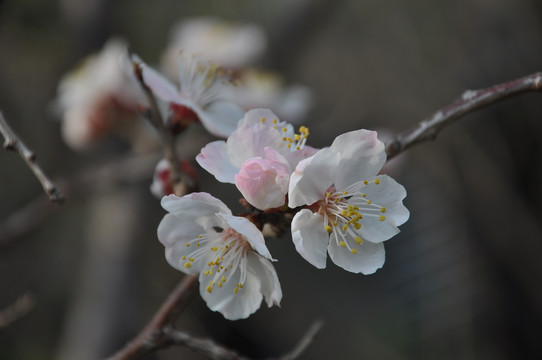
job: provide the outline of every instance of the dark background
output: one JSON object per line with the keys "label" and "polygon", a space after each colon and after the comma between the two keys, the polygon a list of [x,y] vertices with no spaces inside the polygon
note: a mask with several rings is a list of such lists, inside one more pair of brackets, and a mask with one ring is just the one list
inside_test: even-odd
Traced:
{"label": "dark background", "polygon": [[[393,176],[408,189],[405,204],[412,213],[402,232],[386,243],[387,258],[384,267],[371,277],[347,273],[330,262],[327,270],[317,270],[301,259],[288,237],[268,241],[284,294],[281,308],[261,309],[247,320],[232,322],[209,310],[197,295],[178,321],[179,327],[197,335],[210,337],[249,356],[262,358],[279,355],[292,347],[313,320],[324,319],[325,327],[300,359],[536,359],[542,351],[542,220],[542,106],[542,94],[525,94],[470,115],[443,131],[436,141],[415,147],[390,164]],[[438,0],[189,1],[171,0],[81,1],[21,0],[0,2],[0,108],[14,129],[37,154],[41,165],[55,178],[71,178],[88,167],[100,169],[131,153],[122,139],[110,139],[92,152],[76,153],[62,143],[59,123],[51,108],[59,79],[83,57],[99,49],[110,36],[121,35],[148,63],[156,63],[167,43],[171,25],[179,19],[203,15],[259,24],[267,30],[271,45],[260,66],[283,71],[288,80],[312,87],[317,103],[304,123],[311,129],[310,145],[326,146],[340,133],[360,128],[385,129],[391,134],[407,129],[469,89],[479,89],[542,70],[542,2],[535,0]],[[8,306],[26,292],[32,292],[37,306],[26,316],[0,332],[0,357],[4,359],[92,359],[110,355],[141,329],[182,275],[168,266],[154,232],[164,212],[148,191],[152,171],[132,173],[117,169],[70,183],[68,202],[61,206],[48,205],[37,180],[16,155],[2,151],[0,155],[0,230],[10,215],[42,197],[43,209],[26,221],[38,223],[0,250],[0,309]],[[237,209],[237,193],[201,171],[201,187]],[[204,358],[178,346],[149,356],[156,359]],[[200,129],[191,129],[191,148],[182,153],[188,158],[211,138]]]}

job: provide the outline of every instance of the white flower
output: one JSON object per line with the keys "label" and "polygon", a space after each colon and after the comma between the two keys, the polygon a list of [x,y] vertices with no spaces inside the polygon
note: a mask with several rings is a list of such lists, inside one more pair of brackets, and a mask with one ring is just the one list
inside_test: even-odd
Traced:
{"label": "white flower", "polygon": [[141,65],[143,80],[157,97],[168,104],[171,117],[182,120],[200,121],[209,132],[220,137],[227,137],[235,130],[238,122],[243,116],[244,112],[241,107],[223,96],[228,86],[231,86],[225,73],[215,65],[211,63],[204,62],[194,56],[179,56],[179,84],[178,88],[163,76],[136,58],[133,59]]}
{"label": "white flower", "polygon": [[263,30],[255,24],[244,24],[227,22],[219,19],[207,17],[186,19],[175,25],[171,33],[171,41],[162,58],[162,67],[168,76],[176,73],[180,50],[185,54],[201,56],[205,60],[214,62],[227,69],[238,69],[244,67],[262,55],[266,49],[267,42]]}
{"label": "white flower", "polygon": [[305,127],[300,127],[300,134],[295,134],[291,125],[280,121],[274,113],[266,109],[254,109],[247,112],[244,117],[239,123],[238,128],[226,141],[218,141],[212,142],[205,146],[197,156],[196,161],[206,170],[215,176],[218,181],[235,184],[249,203],[262,210],[279,207],[285,204],[289,178],[299,161],[314,154],[316,150],[305,145],[309,130]]}
{"label": "white flower", "polygon": [[66,143],[74,149],[83,149],[102,136],[108,133],[117,127],[136,119],[138,114],[137,103],[145,104],[145,98],[135,78],[125,70],[128,62],[126,44],[118,39],[113,39],[108,42],[100,53],[90,57],[78,68],[64,77],[59,84],[57,104],[63,117],[62,126],[62,134]]}
{"label": "white flower", "polygon": [[269,108],[276,112],[279,117],[287,120],[292,123],[298,123],[306,116],[312,105],[313,101],[311,92],[307,87],[299,85],[294,85],[286,86],[281,76],[275,72],[248,69],[240,73],[236,86],[229,88],[226,96],[233,101],[241,106],[245,109],[262,108]]}
{"label": "white flower", "polygon": [[289,190],[289,206],[293,208],[304,205],[309,205],[297,213],[292,222],[292,237],[297,251],[310,263],[318,268],[325,268],[328,253],[334,263],[350,272],[368,274],[373,273],[383,265],[385,258],[383,242],[399,232],[397,227],[408,220],[409,212],[402,202],[406,195],[405,188],[387,175],[377,175],[387,159],[383,143],[377,139],[376,132],[365,130],[357,130],[338,136],[330,147],[319,151],[313,156],[300,162],[290,179]]}
{"label": "white flower", "polygon": [[162,220],[157,231],[159,240],[165,247],[166,258],[170,265],[186,274],[199,274],[200,293],[210,309],[222,313],[226,319],[234,320],[246,318],[257,310],[264,297],[268,306],[279,305],[282,295],[277,275],[271,263],[272,258],[266,246],[262,233],[246,218],[233,216],[228,207],[219,200],[206,193],[193,193],[179,198],[172,194],[163,198],[161,204],[169,212]]}

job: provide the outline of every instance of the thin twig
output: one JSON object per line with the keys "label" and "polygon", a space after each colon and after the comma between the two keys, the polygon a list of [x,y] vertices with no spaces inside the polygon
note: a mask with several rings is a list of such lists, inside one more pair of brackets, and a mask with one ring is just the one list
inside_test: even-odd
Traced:
{"label": "thin twig", "polygon": [[28,292],[14,302],[12,305],[0,311],[0,330],[4,329],[14,322],[28,314],[35,306],[35,300]]}
{"label": "thin twig", "polygon": [[408,148],[416,144],[426,141],[434,139],[442,129],[461,117],[466,114],[489,105],[519,94],[527,92],[542,91],[542,73],[536,73],[531,75],[515,80],[490,87],[485,89],[475,90],[467,90],[457,99],[451,104],[443,108],[424,120],[416,126],[396,136],[388,141],[386,145],[386,149],[389,159],[399,154]]}
{"label": "thin twig", "polygon": [[5,149],[17,152],[24,160],[29,168],[30,168],[36,177],[40,182],[45,192],[48,196],[51,202],[60,203],[64,201],[64,197],[60,191],[48,177],[37,163],[35,154],[28,148],[24,144],[8,125],[1,111],[0,112],[0,131],[5,139],[4,146]]}
{"label": "thin twig", "polygon": [[156,130],[162,142],[164,156],[168,162],[170,172],[170,176],[169,180],[176,195],[181,196],[189,192],[189,187],[191,187],[186,178],[182,176],[182,172],[180,166],[180,162],[175,147],[175,137],[166,127],[155,96],[150,88],[145,83],[143,77],[143,70],[140,63],[134,60],[132,62],[135,76],[139,83],[150,105],[150,123]]}
{"label": "thin twig", "polygon": [[[67,178],[60,178],[55,180],[62,188],[67,196],[72,197],[95,190],[104,184],[125,184],[139,181],[150,178],[150,173],[161,156],[155,153],[147,155],[129,156],[124,156],[104,164],[100,164],[86,168],[75,174]],[[22,207],[10,213],[9,216],[0,223],[0,253],[6,250],[12,242],[37,226],[45,220],[56,209],[46,199],[40,196],[34,199]]]}

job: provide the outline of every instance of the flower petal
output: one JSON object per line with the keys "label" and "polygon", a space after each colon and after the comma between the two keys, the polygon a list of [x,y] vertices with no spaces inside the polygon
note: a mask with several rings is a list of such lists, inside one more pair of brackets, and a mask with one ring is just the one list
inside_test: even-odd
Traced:
{"label": "flower petal", "polygon": [[282,149],[288,150],[279,132],[272,127],[258,124],[245,125],[237,129],[227,140],[227,152],[231,163],[239,168],[247,159],[258,157],[265,158],[265,148],[270,147],[279,151]]}
{"label": "flower petal", "polygon": [[300,161],[290,178],[289,191],[289,200],[288,207],[293,208],[303,205],[310,205],[319,200],[323,199],[328,188],[334,183],[334,179],[339,163],[339,153],[331,151],[328,149],[322,149],[313,156],[304,160]]}
{"label": "flower petal", "polygon": [[335,139],[330,148],[330,150],[340,153],[340,163],[338,167],[334,182],[337,189],[343,189],[349,185],[364,179],[374,177],[380,171],[386,160],[385,147],[383,143],[377,138],[377,132],[366,130],[357,130],[340,135]]}
{"label": "flower petal", "polygon": [[247,219],[243,217],[239,217],[226,214],[218,214],[216,215],[225,220],[229,226],[239,233],[245,237],[255,251],[266,258],[270,260],[274,260],[271,255],[267,247],[263,236],[260,230],[251,222]]}
{"label": "flower petal", "polygon": [[363,189],[367,199],[371,200],[373,205],[378,208],[384,207],[386,212],[380,212],[375,216],[364,216],[361,222],[363,226],[359,231],[363,239],[375,243],[381,242],[387,240],[401,231],[397,227],[407,221],[409,217],[409,212],[402,202],[406,195],[406,190],[392,178],[386,175],[380,175],[375,178],[379,180],[379,184],[371,182],[366,186]]}
{"label": "flower petal", "polygon": [[206,229],[215,226],[221,226],[223,225],[220,218],[216,217],[215,214],[219,213],[231,215],[231,211],[223,202],[207,193],[202,192],[200,193],[193,193],[180,197],[173,195],[169,195],[162,198],[161,204],[163,208],[173,214],[195,221]]}
{"label": "flower petal", "polygon": [[179,92],[176,86],[155,70],[150,67],[141,61],[137,60],[141,68],[142,72],[143,81],[152,91],[157,97],[164,101],[169,102],[177,103],[179,100]]}
{"label": "flower petal", "polygon": [[327,248],[329,239],[329,235],[324,227],[323,220],[323,216],[307,209],[303,209],[294,216],[291,224],[292,238],[297,251],[304,259],[317,268],[322,269],[326,267],[327,253]]}
{"label": "flower petal", "polygon": [[[200,293],[207,305],[211,310],[220,312],[226,319],[233,320],[244,319],[253,313],[260,307],[263,296],[260,289],[260,279],[253,274],[253,272],[247,271],[246,277],[243,286],[235,294],[234,290],[240,282],[241,272],[238,267],[232,272],[227,272],[230,276],[224,284],[220,287],[215,285],[210,293],[207,289],[210,284],[209,278],[203,273],[200,274]],[[251,265],[247,264],[247,267]]]}
{"label": "flower petal", "polygon": [[269,308],[275,305],[280,306],[280,302],[282,298],[282,292],[278,277],[274,267],[270,261],[261,256],[252,253],[247,255],[249,261],[248,271],[253,272],[255,276],[259,278],[261,282],[261,291]]}
{"label": "flower petal", "polygon": [[366,275],[374,273],[377,270],[382,267],[385,261],[385,252],[383,243],[376,244],[366,241],[357,246],[352,238],[348,245],[357,251],[354,255],[347,247],[339,246],[336,241],[330,241],[328,249],[331,260],[337,265],[348,271],[355,273],[362,273]]}
{"label": "flower petal", "polygon": [[219,140],[207,144],[196,157],[196,161],[207,171],[213,175],[218,181],[226,183],[235,183],[235,174],[239,171],[239,167],[234,166],[229,159],[226,148],[226,142]]}
{"label": "flower petal", "polygon": [[242,117],[244,112],[243,109],[233,102],[225,101],[214,101],[203,109],[200,109],[196,107],[193,109],[198,115],[205,128],[213,135],[226,138],[232,134],[237,129],[237,124]]}

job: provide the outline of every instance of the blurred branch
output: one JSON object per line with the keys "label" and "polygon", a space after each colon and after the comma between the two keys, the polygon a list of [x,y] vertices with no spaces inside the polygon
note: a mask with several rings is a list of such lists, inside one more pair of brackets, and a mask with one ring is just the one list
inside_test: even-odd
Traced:
{"label": "blurred branch", "polygon": [[438,111],[424,120],[416,126],[399,134],[387,142],[386,147],[386,151],[389,159],[399,154],[408,148],[416,144],[429,140],[433,140],[442,129],[461,117],[476,110],[508,98],[517,95],[527,92],[542,91],[542,73],[536,73],[531,75],[515,80],[490,87],[485,89],[475,90],[467,90],[457,99],[451,104]]}
{"label": "blurred branch", "polygon": [[[176,311],[186,300],[197,281],[197,277],[193,275],[189,275],[184,277],[152,319],[142,332],[124,348],[110,358],[108,360],[123,360],[140,358],[154,351],[174,345],[183,346],[206,355],[211,359],[216,360],[249,360],[249,358],[240,355],[236,352],[212,341],[206,338],[195,337],[182,331],[175,329],[172,325]],[[322,321],[316,321],[309,328],[301,339],[291,351],[278,358],[268,359],[271,360],[291,360],[295,359],[306,349],[322,326]]]}
{"label": "blurred branch", "polygon": [[196,275],[185,275],[155,314],[151,320],[139,334],[121,350],[108,359],[115,360],[119,360],[139,358],[155,350],[169,345],[168,337],[164,330],[170,327],[179,311],[180,307],[189,299],[198,280]]}
{"label": "blurred branch", "polygon": [[[91,191],[101,184],[124,183],[138,181],[144,178],[148,178],[150,173],[158,161],[160,156],[156,154],[141,156],[135,156],[123,157],[111,162],[90,167],[83,170],[71,177],[57,180],[64,190],[67,196],[72,196]],[[50,215],[55,208],[51,207],[50,203],[40,196],[36,198],[21,208],[13,212],[4,221],[0,223],[0,252],[6,249],[13,241],[40,224],[46,217]]]}
{"label": "blurred branch", "polygon": [[35,304],[34,298],[28,292],[21,297],[13,304],[0,312],[0,330],[5,328],[22,317],[26,315],[34,308]]}
{"label": "blurred branch", "polygon": [[64,197],[60,191],[50,179],[46,175],[36,161],[36,155],[29,149],[25,145],[17,136],[8,125],[1,111],[0,112],[0,131],[5,139],[4,146],[5,149],[17,152],[25,161],[27,165],[32,171],[41,184],[50,201],[56,203],[60,203],[64,201]]}
{"label": "blurred branch", "polygon": [[170,176],[169,180],[176,196],[181,196],[189,192],[189,189],[193,186],[187,178],[182,176],[182,172],[180,166],[180,162],[175,147],[175,143],[176,137],[166,127],[163,119],[155,96],[150,88],[144,82],[141,65],[132,58],[130,53],[134,74],[146,96],[151,108],[150,109],[150,123],[156,130],[161,140],[164,153],[164,156],[168,162],[170,172]]}

